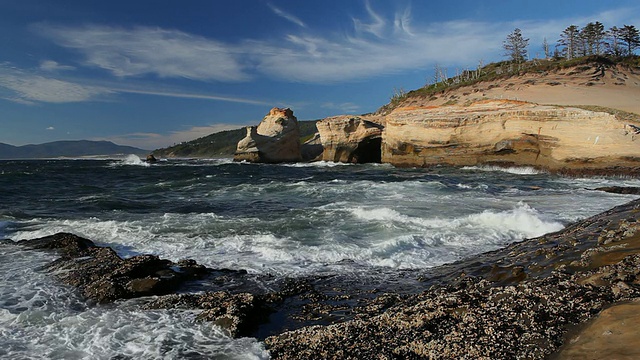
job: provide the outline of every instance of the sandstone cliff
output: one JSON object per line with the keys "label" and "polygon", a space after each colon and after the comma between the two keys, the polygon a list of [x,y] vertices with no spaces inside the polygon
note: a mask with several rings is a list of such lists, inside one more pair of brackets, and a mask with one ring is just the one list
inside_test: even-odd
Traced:
{"label": "sandstone cliff", "polygon": [[234,156],[234,161],[264,162],[268,163],[293,162],[301,160],[300,139],[300,133],[297,120],[290,109],[273,108],[263,119],[258,126],[247,127],[247,133],[246,137],[238,142],[237,150]]}
{"label": "sandstone cliff", "polygon": [[572,66],[540,64],[517,73],[497,75],[498,70],[503,71],[503,65],[495,64],[488,66],[495,74],[465,85],[453,85],[437,91],[442,85],[426,87],[406,94],[383,107],[374,115],[358,117],[340,116],[327,118],[317,124],[324,148],[323,160],[346,162],[376,161],[401,166],[429,166],[443,164],[458,166],[486,164],[529,166],[564,172],[619,173],[640,172],[640,148],[637,141],[640,126],[640,69],[601,58],[587,59]]}
{"label": "sandstone cliff", "polygon": [[327,161],[357,163],[380,162],[381,158],[380,148],[381,144],[383,126],[372,121],[360,117],[338,116],[325,119],[316,123],[323,148],[322,160]]}
{"label": "sandstone cliff", "polygon": [[396,109],[386,116],[386,126],[382,136],[382,162],[400,166],[426,166],[439,164],[462,165],[473,165],[491,163],[510,165],[534,166],[555,171],[576,169],[591,170],[618,167],[633,168],[640,167],[640,141],[637,136],[639,123],[631,121],[623,121],[608,113],[591,111],[577,108],[540,105],[518,101],[500,100],[487,100],[464,106],[401,107]]}

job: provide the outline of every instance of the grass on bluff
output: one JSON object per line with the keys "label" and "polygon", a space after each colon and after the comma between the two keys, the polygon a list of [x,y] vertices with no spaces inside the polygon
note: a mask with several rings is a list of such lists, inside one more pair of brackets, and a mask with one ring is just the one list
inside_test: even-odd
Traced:
{"label": "grass on bluff", "polygon": [[479,69],[464,71],[460,75],[451,77],[433,84],[428,84],[421,88],[407,92],[394,92],[389,103],[381,107],[376,113],[385,114],[396,108],[407,99],[418,97],[426,99],[430,99],[445,92],[480,83],[519,76],[531,73],[543,74],[568,68],[591,65],[595,63],[606,65],[622,65],[632,68],[640,68],[640,56],[617,58],[605,56],[587,56],[571,59],[550,59],[544,60],[536,59],[521,63],[514,63],[510,61],[491,63]]}

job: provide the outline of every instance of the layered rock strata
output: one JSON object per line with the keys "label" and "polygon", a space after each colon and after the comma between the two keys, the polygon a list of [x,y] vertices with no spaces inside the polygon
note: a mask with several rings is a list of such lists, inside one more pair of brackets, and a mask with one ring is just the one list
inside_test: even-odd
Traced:
{"label": "layered rock strata", "polygon": [[406,107],[396,109],[386,116],[385,128],[382,134],[382,162],[400,166],[428,166],[442,164],[461,166],[484,164],[495,164],[539,167],[554,171],[577,169],[592,170],[617,167],[627,169],[637,169],[640,165],[639,123],[618,120],[614,115],[574,108],[540,105],[516,101],[493,100],[477,102],[468,106]]}
{"label": "layered rock strata", "polygon": [[382,138],[383,126],[377,123],[359,117],[343,116],[338,116],[325,119],[320,121],[316,124],[320,137],[323,148],[322,160],[326,161],[356,163],[381,162],[380,151]]}
{"label": "layered rock strata", "polygon": [[262,162],[267,163],[295,162],[302,160],[300,141],[300,133],[297,120],[291,109],[273,108],[263,119],[258,126],[247,127],[247,134],[245,138],[238,142],[236,154],[234,156],[234,161]]}

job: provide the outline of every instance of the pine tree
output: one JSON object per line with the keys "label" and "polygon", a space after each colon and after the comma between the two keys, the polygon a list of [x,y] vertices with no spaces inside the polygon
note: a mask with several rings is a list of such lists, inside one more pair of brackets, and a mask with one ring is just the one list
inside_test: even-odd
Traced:
{"label": "pine tree", "polygon": [[523,37],[519,28],[516,28],[512,33],[508,35],[506,39],[503,43],[503,48],[506,50],[504,55],[508,57],[513,61],[518,63],[526,60],[527,56],[527,48],[529,40]]}
{"label": "pine tree", "polygon": [[614,26],[607,31],[607,37],[608,41],[606,43],[607,53],[614,56],[619,57],[623,55],[625,50],[622,46],[622,38],[621,29],[615,26]]}
{"label": "pine tree", "polygon": [[558,43],[564,47],[562,51],[564,55],[567,59],[571,59],[575,57],[579,54],[579,38],[580,32],[578,27],[574,25],[569,25],[561,34]]}
{"label": "pine tree", "polygon": [[623,44],[626,44],[627,48],[626,55],[630,56],[634,54],[635,49],[640,48],[640,32],[632,25],[624,25],[620,30],[621,37]]}
{"label": "pine tree", "polygon": [[580,32],[580,37],[583,42],[582,45],[582,49],[583,55],[600,55],[602,52],[603,42],[606,34],[602,23],[597,21],[588,23]]}

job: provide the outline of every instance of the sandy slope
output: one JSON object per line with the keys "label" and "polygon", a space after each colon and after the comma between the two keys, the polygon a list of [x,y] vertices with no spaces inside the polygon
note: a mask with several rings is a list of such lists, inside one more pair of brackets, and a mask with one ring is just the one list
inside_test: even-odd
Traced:
{"label": "sandy slope", "polygon": [[464,104],[482,99],[502,99],[519,100],[542,104],[567,105],[597,105],[640,114],[640,69],[631,69],[622,65],[604,66],[595,63],[591,65],[582,65],[565,69],[559,69],[551,72],[533,73],[492,81],[483,82],[470,86],[448,91],[433,98],[428,99],[421,97],[410,98],[400,106],[419,106],[442,105],[446,103]]}

